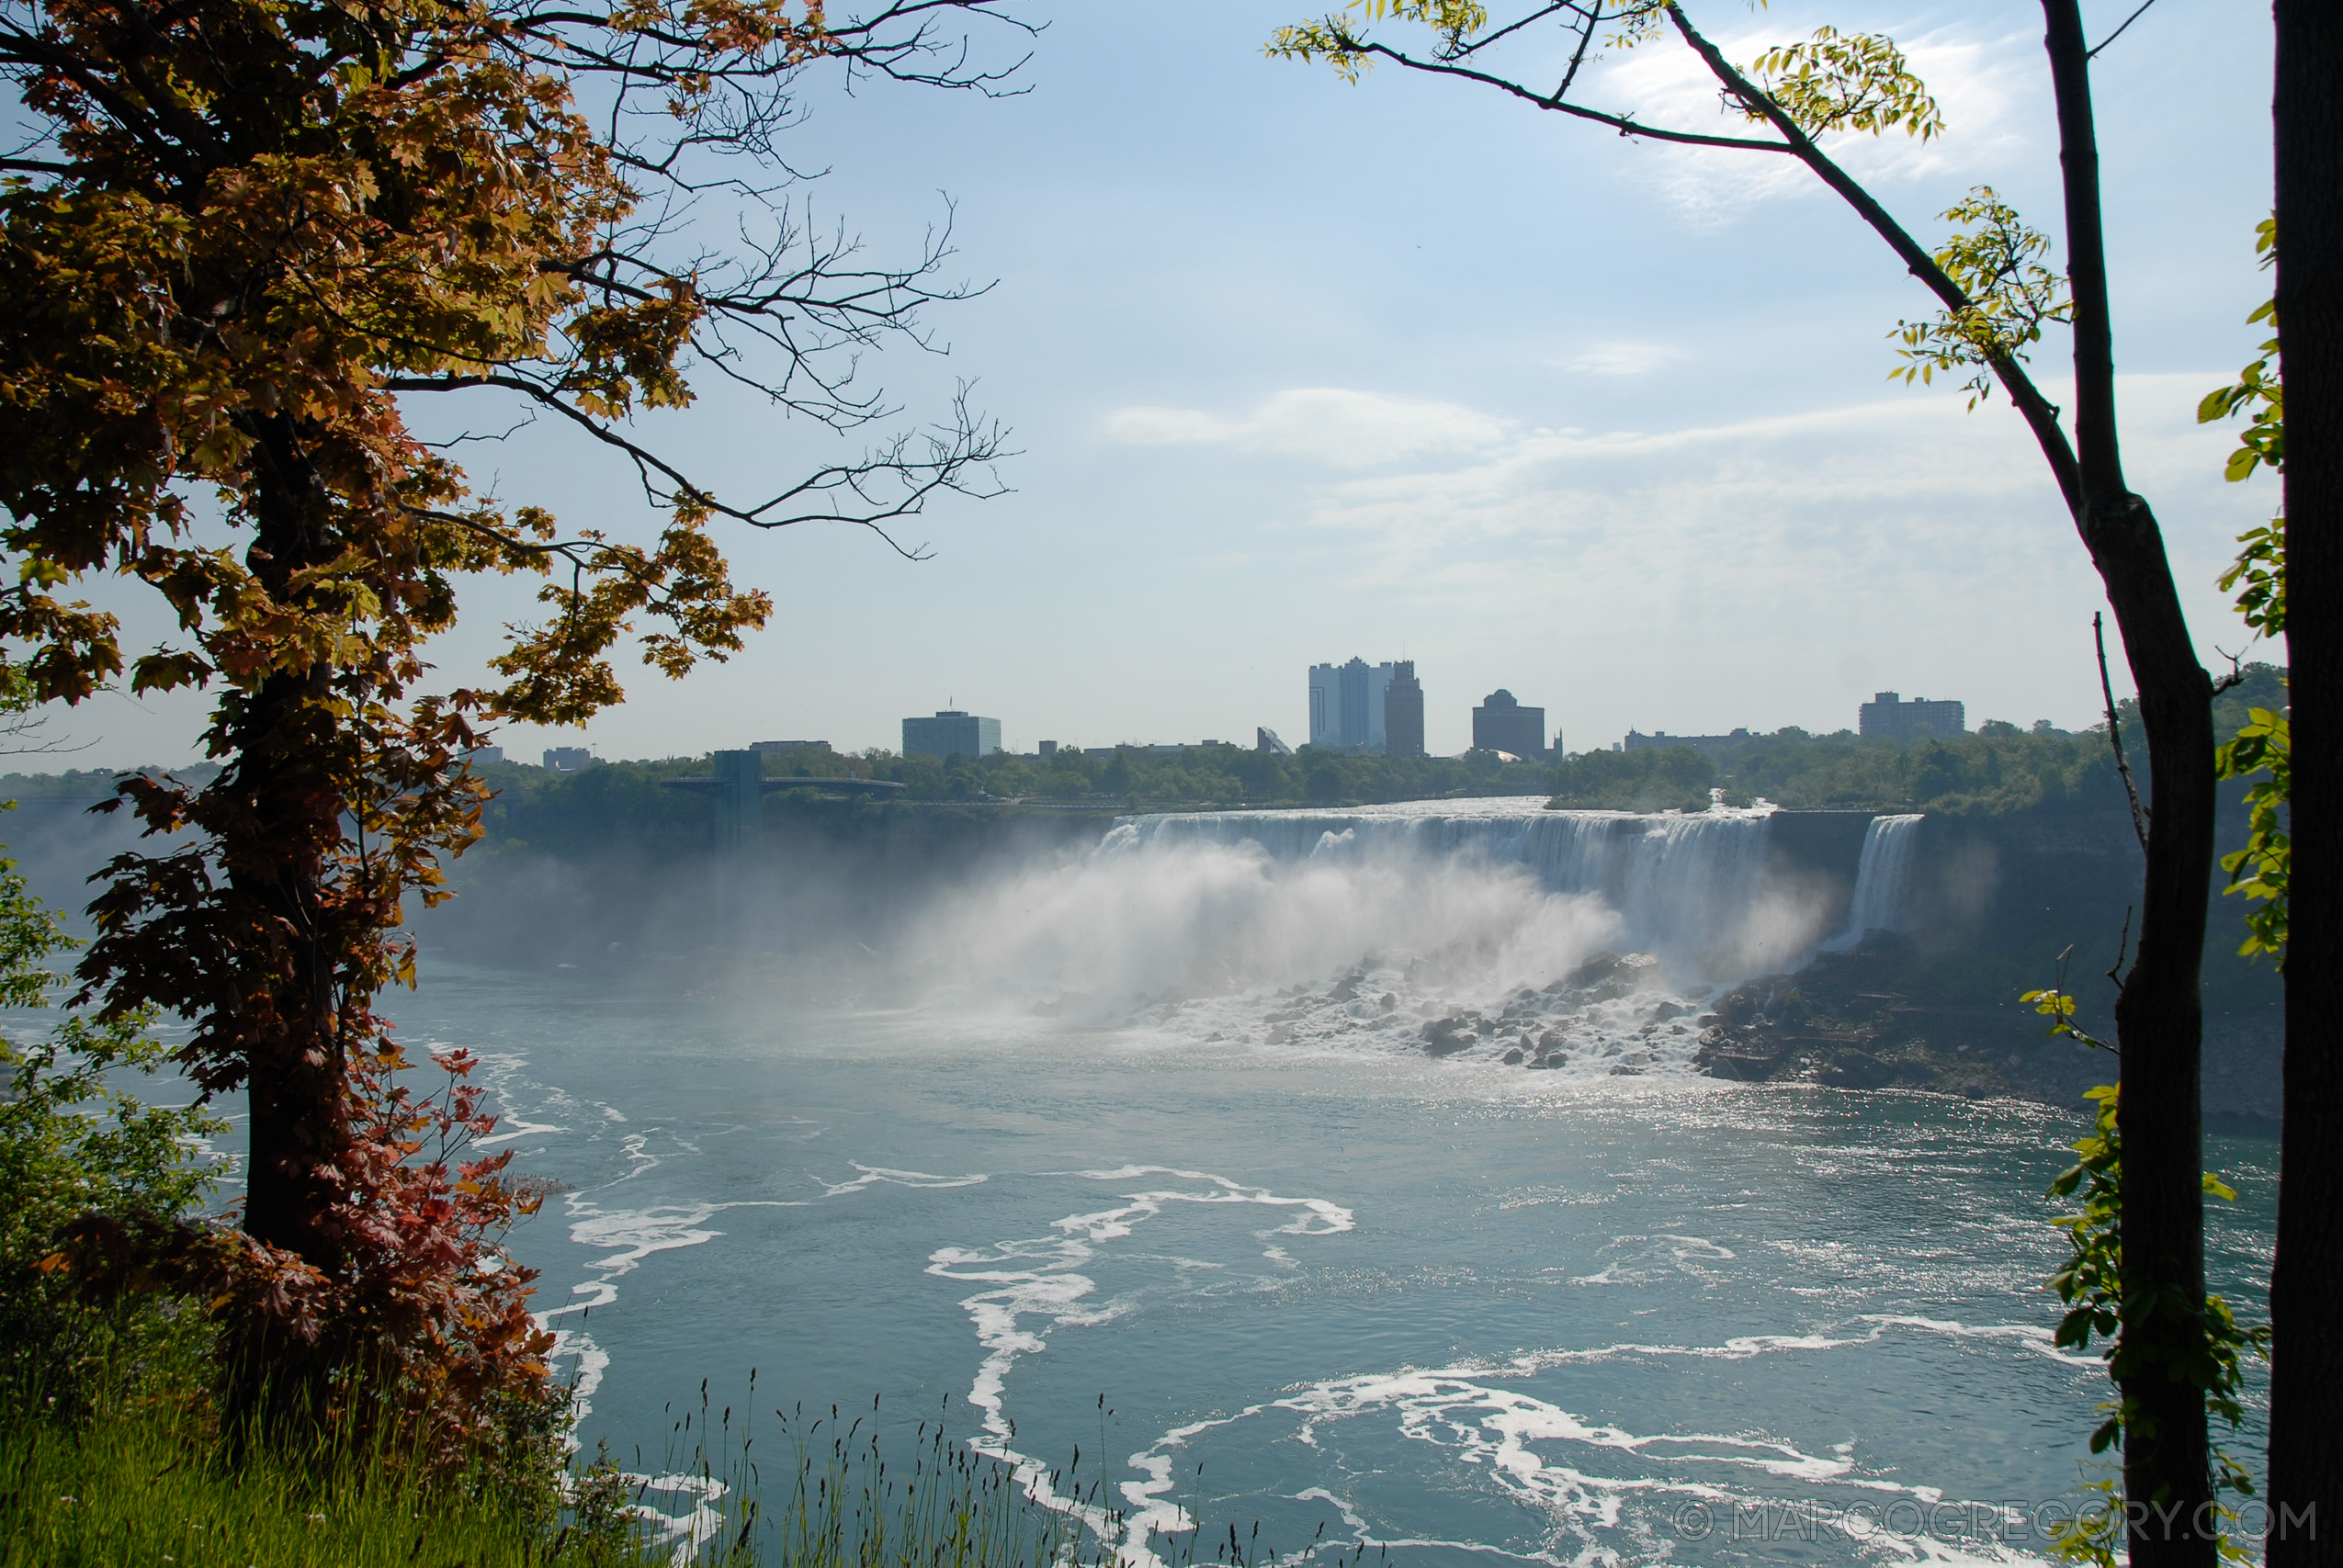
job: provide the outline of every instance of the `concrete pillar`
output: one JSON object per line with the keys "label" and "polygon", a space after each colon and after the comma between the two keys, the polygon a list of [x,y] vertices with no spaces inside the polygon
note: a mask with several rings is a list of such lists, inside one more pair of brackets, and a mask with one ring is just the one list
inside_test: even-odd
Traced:
{"label": "concrete pillar", "polygon": [[759,840],[762,819],[760,782],[763,770],[764,754],[749,750],[720,750],[714,752],[714,773],[720,789],[716,805],[716,838],[719,850],[727,853],[751,849]]}

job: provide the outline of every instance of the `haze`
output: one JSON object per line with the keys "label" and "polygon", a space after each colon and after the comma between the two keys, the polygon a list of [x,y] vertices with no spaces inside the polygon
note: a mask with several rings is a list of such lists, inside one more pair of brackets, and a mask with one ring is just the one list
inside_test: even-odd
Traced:
{"label": "haze", "polygon": [[[954,705],[1002,718],[1009,748],[1301,734],[1307,664],[1353,656],[1418,662],[1432,751],[1464,748],[1473,703],[1500,684],[1545,707],[1573,750],[1607,745],[1627,729],[1846,728],[1874,687],[1965,701],[1969,717],[2087,725],[2098,708],[2088,628],[2100,592],[2032,445],[2000,399],[1967,413],[1959,391],[1889,386],[1891,328],[1930,304],[1881,246],[1814,185],[1744,158],[1636,145],[1453,85],[1379,73],[1353,89],[1322,71],[1262,60],[1261,41],[1299,5],[1224,0],[1183,7],[1051,4],[1016,97],[994,101],[814,77],[792,152],[821,222],[842,221],[885,261],[956,206],[958,275],[994,288],[928,318],[942,355],[893,351],[868,366],[913,419],[938,413],[956,377],[1014,432],[1002,500],[944,502],[900,532],[934,554],[917,565],[843,526],[725,538],[740,573],[774,592],[777,615],[743,657],[674,686],[629,662],[629,701],[583,737],[605,758],[691,753],[777,737],[895,747],[900,717]],[[2175,2],[2152,8],[2095,64],[2130,479],[2159,510],[2206,660],[2247,640],[2214,584],[2235,535],[2275,507],[2274,487],[2221,482],[2229,432],[2193,424],[2194,403],[2254,351],[2252,228],[2269,209],[2267,16]],[[2055,234],[2056,172],[2035,8],[2008,5],[1807,6],[1710,17],[1738,59],[1831,19],[1896,35],[1946,106],[1951,136],[1926,147],[1895,137],[1850,156],[1912,230],[1933,243],[1939,209],[1986,182]],[[542,426],[465,453],[482,485],[617,533],[652,523],[618,463]],[[817,463],[831,447],[700,377],[702,405],[641,428],[742,493]],[[204,703],[108,695],[56,722],[85,767],[190,758]],[[448,681],[476,678],[500,622],[529,614],[526,589],[481,592],[440,656]],[[1682,118],[1711,112],[1656,53],[1618,66],[1602,96]],[[165,634],[140,596],[99,589],[143,647]],[[580,737],[515,727],[501,738],[516,758]],[[1004,62],[1024,46],[1003,30],[979,42]],[[2133,6],[2087,6],[2097,37]],[[510,423],[482,403],[473,429]]]}

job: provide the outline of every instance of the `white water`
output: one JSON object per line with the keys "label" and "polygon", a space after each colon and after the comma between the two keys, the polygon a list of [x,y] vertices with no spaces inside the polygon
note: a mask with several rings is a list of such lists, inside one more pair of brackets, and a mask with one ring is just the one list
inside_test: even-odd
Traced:
{"label": "white water", "polygon": [[1919,825],[1925,818],[1921,814],[1875,816],[1869,824],[1861,854],[1856,888],[1846,930],[1828,945],[1841,951],[1853,948],[1871,931],[1899,932],[1905,930],[1905,908]]}
{"label": "white water", "polygon": [[1536,800],[1505,797],[1324,811],[1178,814],[1125,818],[1089,853],[1016,870],[939,904],[913,931],[903,952],[927,995],[1023,1028],[1037,1016],[1083,1026],[1144,1023],[1180,1038],[1321,1051],[1417,1054],[1429,1046],[1428,1024],[1464,1020],[1437,1054],[1590,1073],[1690,1071],[1705,999],[1750,975],[1794,967],[1824,934],[1826,914],[1809,889],[1775,886],[1766,874],[1771,808],[1647,815],[1545,811]]}

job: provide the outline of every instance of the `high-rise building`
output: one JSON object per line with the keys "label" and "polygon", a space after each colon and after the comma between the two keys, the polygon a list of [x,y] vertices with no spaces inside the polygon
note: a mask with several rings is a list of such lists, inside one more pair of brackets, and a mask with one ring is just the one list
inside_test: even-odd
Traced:
{"label": "high-rise building", "polygon": [[1425,756],[1424,695],[1412,661],[1399,661],[1393,666],[1394,671],[1385,691],[1385,753],[1396,756]]}
{"label": "high-rise building", "polygon": [[546,771],[557,773],[577,772],[596,765],[599,761],[586,747],[557,747],[545,750],[542,754],[542,764]]}
{"label": "high-rise building", "polygon": [[1500,688],[1473,710],[1473,743],[1476,750],[1501,750],[1522,758],[1542,758],[1545,754],[1545,709],[1522,705],[1509,690]]}
{"label": "high-rise building", "polygon": [[902,720],[902,754],[945,757],[956,753],[975,757],[1002,750],[1001,723],[997,718],[977,716],[961,710],[940,710],[931,717],[908,717]]}
{"label": "high-rise building", "polygon": [[1896,691],[1876,692],[1873,701],[1859,705],[1860,734],[1865,738],[1908,739],[1926,737],[1955,737],[1965,733],[1965,709],[1962,701],[1917,699],[1903,701]]}
{"label": "high-rise building", "polygon": [[1319,664],[1309,669],[1309,745],[1331,749],[1382,750],[1386,745],[1384,696],[1395,671],[1391,663],[1370,666],[1355,656],[1344,665]]}

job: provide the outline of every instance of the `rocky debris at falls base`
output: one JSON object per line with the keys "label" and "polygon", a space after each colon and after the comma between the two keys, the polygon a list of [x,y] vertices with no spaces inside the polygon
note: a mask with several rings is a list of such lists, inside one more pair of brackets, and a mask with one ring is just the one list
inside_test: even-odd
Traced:
{"label": "rocky debris at falls base", "polygon": [[1436,1058],[1465,1056],[1534,1071],[1566,1066],[1624,1077],[1673,1069],[1741,1082],[1804,1083],[1855,1089],[1907,1089],[1975,1099],[2018,1098],[2068,1105],[2111,1070],[2090,1053],[2044,1036],[2030,1010],[1919,1005],[1895,988],[1905,957],[1891,939],[1851,952],[1819,954],[1800,971],[1760,976],[1721,994],[1671,995],[1662,989],[1658,961],[1648,955],[1600,953],[1550,986],[1519,988],[1495,1010],[1454,1009],[1428,1019],[1416,1032],[1421,1050]]}
{"label": "rocky debris at falls base", "polygon": [[[1703,1076],[1728,1081],[1803,1084],[1853,1089],[1911,1089],[1977,1099],[2014,1098],[2074,1107],[2086,1089],[2111,1077],[2111,1062],[2044,1032],[2042,1021],[2014,998],[1959,1005],[1908,995],[1930,981],[1897,939],[1881,937],[1852,952],[1820,954],[1798,971],[1763,975],[1724,990],[1670,986],[1652,954],[1599,953],[1546,985],[1521,984],[1489,1000],[1484,978],[1503,957],[1492,942],[1459,942],[1408,960],[1375,953],[1314,984],[1286,986],[1272,993],[1165,993],[1108,1014],[1115,1021],[1170,1028],[1205,1042],[1395,1052],[1466,1065],[1585,1077]],[[1041,1017],[1086,1017],[1099,998],[1061,991],[1033,1006]]]}
{"label": "rocky debris at falls base", "polygon": [[1857,1089],[1911,1089],[1978,1099],[2014,1098],[2070,1104],[2089,1084],[2113,1077],[2113,1063],[2092,1061],[2092,1053],[2043,1035],[2030,1010],[2019,1021],[2009,1008],[1956,1009],[1919,1004],[1895,988],[1901,957],[1892,942],[1850,952],[1820,953],[1800,971],[1753,977],[1709,1003],[1693,1069],[1715,1077],[1750,1082],[1803,1083]]}
{"label": "rocky debris at falls base", "polygon": [[[1695,1032],[1690,1021],[1693,1009],[1676,999],[1657,995],[1658,961],[1647,954],[1620,954],[1599,953],[1563,977],[1542,987],[1520,987],[1493,1012],[1464,1008],[1430,1020],[1419,1032],[1422,1050],[1434,1057],[1453,1056],[1480,1046],[1500,1065],[1553,1071],[1576,1060],[1624,1077],[1641,1074],[1671,1055],[1664,1047],[1689,1043]],[[1622,1025],[1634,1026],[1623,1039]]]}

